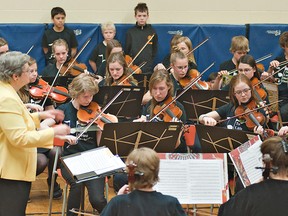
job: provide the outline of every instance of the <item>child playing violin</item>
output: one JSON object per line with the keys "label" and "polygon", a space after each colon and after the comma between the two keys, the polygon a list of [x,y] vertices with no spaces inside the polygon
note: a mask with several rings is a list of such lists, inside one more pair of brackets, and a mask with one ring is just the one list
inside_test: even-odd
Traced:
{"label": "child playing violin", "polygon": [[104,38],[104,40],[96,46],[91,55],[89,59],[89,63],[94,72],[95,73],[96,73],[102,63],[106,61],[106,49],[108,41],[114,39],[116,33],[116,29],[115,25],[111,22],[107,22],[102,24],[101,25],[101,31]]}
{"label": "child playing violin", "polygon": [[230,100],[231,102],[227,104],[222,106],[215,111],[210,112],[199,116],[199,122],[205,125],[214,126],[218,123],[219,120],[227,119],[227,121],[224,121],[221,125],[228,128],[228,129],[245,130],[245,131],[254,130],[255,133],[263,132],[263,128],[267,122],[265,111],[261,109],[252,113],[257,115],[256,117],[260,116],[261,123],[260,121],[258,126],[254,124],[251,129],[245,124],[250,119],[239,116],[235,117],[237,108],[243,107],[245,113],[246,108],[253,109],[257,107],[255,96],[252,84],[250,80],[246,75],[242,74],[238,74],[231,79],[229,93]]}
{"label": "child playing violin", "polygon": [[106,53],[106,61],[102,62],[102,63],[97,72],[97,75],[102,76],[100,77],[104,78],[106,74],[106,70],[107,60],[109,58],[110,54],[118,52],[122,52],[123,51],[121,43],[117,40],[113,39],[107,42]]}
{"label": "child playing violin", "polygon": [[[151,93],[152,99],[143,107],[142,114],[140,118],[133,121],[140,122],[144,122],[148,121],[154,117],[156,113],[155,112],[155,106],[161,106],[169,101],[173,98],[174,94],[174,88],[172,80],[167,71],[163,70],[156,70],[152,75],[149,82],[149,90]],[[177,108],[175,113],[178,113],[174,116],[169,116],[170,121],[181,121],[184,125],[186,122],[186,113],[184,108],[182,104],[175,100],[174,104]],[[184,138],[180,142],[175,145],[175,152],[187,152],[186,144]],[[164,121],[161,116],[164,116],[160,114],[156,119],[156,121]],[[176,115],[179,113],[178,118]]]}
{"label": "child playing violin", "polygon": [[137,86],[137,82],[133,77],[129,71],[124,57],[122,52],[117,52],[115,53],[111,53],[109,57],[106,62],[106,75],[105,79],[100,82],[98,86],[113,86],[120,85]]}
{"label": "child playing violin", "polygon": [[[93,97],[99,90],[98,85],[94,78],[86,74],[80,74],[79,76],[75,77],[69,86],[69,93],[73,99],[71,102],[64,104],[60,105],[57,109],[64,111],[65,117],[63,122],[68,125],[72,128],[78,128],[86,125],[88,123],[80,122],[77,116],[77,111],[83,107],[87,107],[92,101]],[[104,196],[104,178],[95,179],[81,183],[76,183],[75,181],[68,172],[62,164],[61,169],[62,174],[65,179],[70,185],[70,191],[68,199],[67,209],[67,216],[76,215],[68,211],[73,208],[79,209],[80,206],[81,188],[84,183],[88,191],[89,197],[90,202],[93,208],[97,210],[100,213],[105,206],[107,202]],[[64,144],[64,149],[62,155],[65,156],[75,153],[84,151],[96,148],[99,144],[101,136],[101,131],[88,131],[83,134],[83,136],[79,137],[78,140],[77,145],[70,146],[68,142]],[[44,121],[48,125],[52,125],[56,123],[53,119]],[[77,132],[72,135],[78,136],[80,132]]]}
{"label": "child playing violin", "polygon": [[43,77],[55,77],[57,74],[61,66],[62,65],[67,61],[68,53],[69,50],[68,45],[66,41],[62,39],[58,39],[54,41],[52,45],[52,52],[55,58],[55,63],[51,64],[50,64],[43,69],[42,73],[41,73]]}
{"label": "child playing violin", "polygon": [[[191,40],[188,37],[184,36],[175,35],[172,39],[171,41],[170,48],[170,54],[167,55],[164,59],[162,63],[156,65],[154,69],[154,70],[159,69],[165,69],[170,68],[168,67],[172,65],[171,58],[172,53],[181,51],[184,55],[186,55],[188,59],[188,71],[192,69],[197,69],[197,66],[196,61],[194,55],[193,51],[192,53],[193,48]],[[172,68],[171,72],[173,70]]]}

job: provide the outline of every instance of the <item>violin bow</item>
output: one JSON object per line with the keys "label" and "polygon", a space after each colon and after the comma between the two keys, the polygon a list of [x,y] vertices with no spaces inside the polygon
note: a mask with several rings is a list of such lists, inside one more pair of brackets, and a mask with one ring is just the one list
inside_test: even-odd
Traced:
{"label": "violin bow", "polygon": [[254,87],[260,84],[268,79],[272,77],[276,74],[278,73],[286,67],[283,67],[273,73],[262,80],[258,82],[258,83],[253,86]]}
{"label": "violin bow", "polygon": [[[209,37],[207,38],[200,43],[196,46],[190,51],[185,55],[187,56],[192,53],[197,49],[200,47],[209,40]],[[173,67],[171,66],[166,69],[168,71]]]}
{"label": "violin bow", "polygon": [[119,83],[116,85],[121,85],[134,74],[144,66],[147,62],[145,61],[141,63],[136,70],[135,69],[132,73]]}
{"label": "violin bow", "polygon": [[92,126],[97,119],[98,121],[99,116],[100,118],[101,116],[112,103],[123,93],[125,89],[123,88],[109,101],[101,111],[101,112],[98,113],[90,122],[83,130],[78,136],[77,134],[76,140],[77,140]]}
{"label": "violin bow", "polygon": [[279,100],[274,102],[273,102],[269,104],[259,107],[246,111],[243,113],[236,115],[233,116],[222,120],[217,121],[217,123],[221,123],[231,119],[236,118],[240,116],[247,115],[245,114],[250,114],[250,113],[266,107],[268,107],[282,101],[283,100]]}
{"label": "violin bow", "polygon": [[45,104],[49,95],[52,91],[54,85],[58,77],[63,66],[63,64],[61,64],[59,69],[58,70],[56,75],[54,79],[53,80],[53,81],[45,97],[41,105],[42,108],[44,108],[44,104]]}
{"label": "violin bow", "polygon": [[89,43],[91,40],[91,38],[88,38],[87,40],[81,48],[77,54],[72,61],[68,66],[66,70],[65,71],[62,76],[65,76],[68,71],[73,65],[76,60],[80,55]]}
{"label": "violin bow", "polygon": [[32,45],[26,53],[28,55],[34,47],[34,45]]}
{"label": "violin bow", "polygon": [[145,48],[154,37],[155,35],[154,33],[149,39],[139,51],[128,65],[129,68],[135,60]]}
{"label": "violin bow", "polygon": [[[254,61],[257,63],[258,63],[271,57],[272,57],[272,53],[270,53],[266,55],[259,58]],[[228,75],[232,75],[233,74],[237,71],[239,71],[237,69],[233,69],[233,70],[228,71]]]}
{"label": "violin bow", "polygon": [[180,97],[189,89],[199,81],[202,75],[212,67],[215,63],[214,61],[212,64],[211,64],[202,72],[194,79],[187,85],[184,87],[182,92],[181,92],[176,96],[166,105],[156,114],[153,117],[149,122],[151,122],[156,118],[168,107],[175,101]]}

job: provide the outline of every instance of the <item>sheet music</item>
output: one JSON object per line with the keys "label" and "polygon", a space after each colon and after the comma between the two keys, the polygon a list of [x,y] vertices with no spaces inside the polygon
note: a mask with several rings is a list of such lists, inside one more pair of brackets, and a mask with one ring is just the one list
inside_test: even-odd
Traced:
{"label": "sheet music", "polygon": [[254,168],[257,167],[261,167],[263,166],[262,159],[262,154],[260,150],[260,145],[261,147],[262,142],[257,142],[247,149],[249,150],[247,150],[240,154],[240,158],[241,160],[247,175],[249,179],[251,184],[258,182],[262,177],[262,171],[258,169],[258,170]]}
{"label": "sheet music", "polygon": [[177,197],[181,204],[218,204],[223,203],[223,190],[225,187],[224,169],[223,160],[212,159],[198,160],[193,159],[181,160],[160,160],[160,172],[159,174],[160,180],[155,187],[156,190],[165,194],[171,195]]}
{"label": "sheet music", "polygon": [[100,148],[102,149],[97,149],[90,151],[83,152],[79,155],[78,155],[71,157],[65,158],[64,161],[66,165],[74,176],[81,174],[84,174],[93,171],[98,175],[114,170],[124,168],[125,166],[124,162],[117,156],[114,156],[108,148]]}
{"label": "sheet music", "polygon": [[255,169],[255,167],[261,167],[263,166],[262,161],[262,155],[260,149],[262,142],[259,136],[254,136],[253,138],[244,143],[240,146],[229,153],[229,155],[242,182],[244,186],[245,187],[251,184],[258,182],[262,177],[262,171],[260,170]]}

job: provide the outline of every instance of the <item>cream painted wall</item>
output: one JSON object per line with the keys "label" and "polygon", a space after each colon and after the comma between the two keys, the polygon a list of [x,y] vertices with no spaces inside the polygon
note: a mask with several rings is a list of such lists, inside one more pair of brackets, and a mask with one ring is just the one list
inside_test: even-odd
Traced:
{"label": "cream painted wall", "polygon": [[[228,0],[178,0],[174,1],[168,0],[145,0],[150,10],[150,23],[174,23],[197,24],[235,24],[258,23],[277,23],[286,24],[288,21],[288,13],[287,0],[268,0],[264,1],[254,0],[244,0],[240,1]],[[134,23],[134,8],[139,1],[131,0],[100,0],[33,0],[5,0],[1,1],[0,16],[1,23],[50,23],[50,11],[52,7],[58,6],[62,7],[66,10],[67,16],[66,22],[71,23],[101,23],[109,20],[115,23]]]}

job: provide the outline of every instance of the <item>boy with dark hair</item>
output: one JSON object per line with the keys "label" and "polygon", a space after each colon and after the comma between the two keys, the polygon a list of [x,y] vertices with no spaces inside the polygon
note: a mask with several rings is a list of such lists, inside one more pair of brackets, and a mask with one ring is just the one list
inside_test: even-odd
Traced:
{"label": "boy with dark hair", "polygon": [[152,36],[154,35],[153,39],[151,40],[135,60],[133,64],[140,65],[144,61],[148,62],[141,68],[143,73],[152,73],[153,63],[155,57],[157,53],[158,43],[158,37],[154,29],[151,25],[146,23],[149,17],[149,12],[146,3],[139,3],[134,9],[136,22],[136,25],[128,30],[126,34],[125,53],[133,58],[137,55],[137,54]]}
{"label": "boy with dark hair", "polygon": [[65,26],[65,22],[66,14],[63,8],[59,7],[53,7],[51,11],[51,17],[53,24],[53,25],[52,29],[47,29],[44,34],[42,40],[42,46],[45,56],[46,64],[53,63],[54,63],[54,57],[52,54],[52,49],[51,49],[53,42],[57,39],[64,39],[67,43],[69,48],[69,52],[68,55],[74,57],[77,51],[77,49],[78,43],[75,35],[73,31]]}

